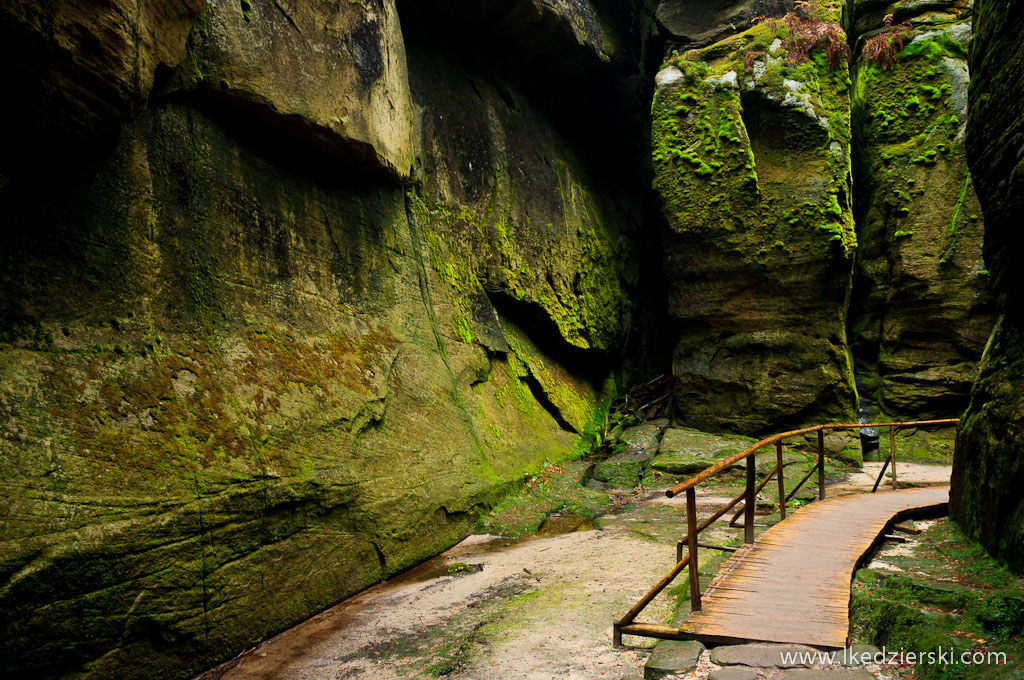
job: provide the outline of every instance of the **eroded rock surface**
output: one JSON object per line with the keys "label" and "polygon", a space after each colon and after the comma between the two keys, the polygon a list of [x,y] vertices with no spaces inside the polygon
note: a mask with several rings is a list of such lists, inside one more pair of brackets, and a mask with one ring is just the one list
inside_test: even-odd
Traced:
{"label": "eroded rock surface", "polygon": [[338,157],[359,170],[380,172],[400,180],[407,179],[412,165],[413,117],[404,41],[394,0],[385,0],[358,4],[326,2],[291,2],[256,0],[252,2],[210,4],[190,38],[188,68],[180,70],[175,88],[197,89],[200,95],[222,101],[236,108],[240,117],[261,119],[317,150]]}
{"label": "eroded rock surface", "polygon": [[1000,316],[982,359],[979,377],[971,391],[971,402],[958,431],[951,490],[951,513],[967,534],[981,541],[992,553],[1019,571],[1024,570],[1024,502],[1019,491],[1024,480],[1020,424],[1024,416],[1024,397],[1020,388],[1024,375],[1024,302],[1021,298],[1022,269],[1017,259],[1021,240],[1019,226],[1024,209],[1024,166],[1019,162],[1024,152],[1024,100],[1019,95],[1024,89],[1024,5],[978,0],[974,7],[975,36],[970,57],[972,76],[966,149],[972,176],[985,217],[984,251]]}
{"label": "eroded rock surface", "polygon": [[207,4],[202,0],[135,1],[119,0],[99,0],[85,5],[64,0],[25,1],[15,0],[0,7],[0,54],[8,65],[0,81],[11,99],[4,108],[3,120],[7,158],[2,165],[22,159],[11,151],[48,150],[51,142],[77,141],[114,128],[118,124],[140,113],[153,86],[158,68],[172,68],[180,62],[193,22]]}
{"label": "eroded rock surface", "polygon": [[[183,678],[451,545],[527,474],[579,454],[592,442],[616,382],[615,369],[631,325],[639,208],[634,186],[611,173],[633,163],[604,148],[606,165],[595,165],[588,130],[628,125],[612,111],[590,109],[585,126],[571,125],[523,82],[551,77],[550,89],[566,74],[519,74],[488,65],[403,31],[393,2],[302,4],[257,1],[213,4],[176,43],[183,58],[162,57],[157,86],[133,84],[116,108],[69,117],[120,123],[95,139],[90,159],[42,160],[7,170],[0,185],[0,425],[1,607],[0,644],[6,677]],[[547,48],[585,59],[589,91],[615,88],[629,73],[613,59],[615,29],[587,21],[573,6],[536,3],[542,15],[582,22],[575,33],[547,32]],[[529,34],[528,14],[508,16],[501,30]],[[95,8],[94,22],[119,22],[119,10]],[[49,110],[53,102],[26,88],[26,103]],[[128,14],[126,32],[142,31],[144,15]],[[76,69],[58,63],[62,79],[78,78]]]}

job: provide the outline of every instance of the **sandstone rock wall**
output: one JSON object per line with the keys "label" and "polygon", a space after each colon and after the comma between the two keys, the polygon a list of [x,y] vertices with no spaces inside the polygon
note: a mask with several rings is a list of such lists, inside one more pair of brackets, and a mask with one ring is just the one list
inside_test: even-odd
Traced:
{"label": "sandstone rock wall", "polygon": [[[796,426],[851,418],[859,399],[875,418],[915,419],[956,416],[962,410],[993,320],[987,271],[979,253],[984,220],[964,155],[968,77],[966,57],[971,34],[969,3],[818,2],[808,17],[806,8],[776,19],[794,7],[786,3],[735,3],[715,14],[711,5],[695,7],[666,0],[659,5],[657,17],[682,48],[714,42],[669,58],[660,74],[653,108],[655,185],[668,223],[665,260],[675,347],[676,411],[683,424],[744,434],[766,433]],[[864,57],[864,44],[883,29],[886,15],[906,30],[905,42],[894,49],[892,69]],[[817,41],[805,60],[795,47],[794,35],[821,36],[829,29],[837,39],[831,65],[826,40]],[[848,39],[853,52],[852,71],[839,53]]]}
{"label": "sandstone rock wall", "polygon": [[[154,80],[139,77],[118,107],[62,108],[30,89],[18,92],[76,134],[86,148],[3,167],[0,191],[0,464],[0,647],[5,677],[183,678],[455,543],[477,515],[531,471],[585,451],[597,434],[633,319],[643,204],[635,182],[612,173],[634,167],[626,145],[596,149],[588,134],[605,128],[642,141],[643,128],[585,97],[630,90],[637,74],[613,58],[616,43],[641,51],[627,25],[622,40],[589,3],[524,3],[495,30],[528,35],[539,11],[544,49],[573,55],[574,73],[513,72],[462,45],[449,50],[423,30],[403,31],[402,12],[391,0],[337,4],[257,1],[212,4],[179,35],[180,52]],[[118,83],[123,71],[102,54],[77,50],[74,66]],[[64,37],[53,27],[10,34],[57,52]],[[554,105],[528,84],[545,76],[574,97]],[[456,25],[458,6],[433,2],[438,21]],[[106,6],[94,8],[94,23],[124,18]],[[68,79],[79,72],[60,61],[46,65]],[[142,19],[130,14],[127,34],[139,33]],[[82,123],[102,119],[103,132]]]}
{"label": "sandstone rock wall", "polygon": [[963,529],[1018,572],[1024,570],[1024,499],[1020,491],[1024,483],[1024,441],[1021,430],[1024,408],[1021,386],[1024,375],[1024,301],[1021,297],[1022,270],[1017,260],[1020,244],[1020,222],[1024,209],[1024,96],[1024,5],[988,0],[976,0],[974,8],[975,37],[970,50],[971,81],[967,138],[967,152],[973,180],[985,215],[984,252],[1000,317],[983,355],[979,377],[972,390],[970,406],[963,417],[957,439],[951,495],[951,513]]}
{"label": "sandstone rock wall", "polygon": [[93,0],[89,2],[11,0],[0,9],[0,54],[9,66],[3,78],[11,101],[2,114],[6,153],[2,165],[22,161],[20,152],[46,152],[54,142],[63,145],[113,129],[121,122],[132,118],[142,110],[159,71],[175,67],[183,56],[185,44],[194,20],[207,4],[201,0],[181,0],[130,2],[123,0]]}

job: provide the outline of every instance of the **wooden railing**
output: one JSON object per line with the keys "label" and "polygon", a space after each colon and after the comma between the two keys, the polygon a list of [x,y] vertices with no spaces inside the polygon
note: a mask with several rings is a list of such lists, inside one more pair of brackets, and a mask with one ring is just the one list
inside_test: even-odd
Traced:
{"label": "wooden railing", "polygon": [[[666,491],[670,498],[686,492],[687,533],[677,544],[675,566],[620,619],[613,625],[613,644],[620,647],[623,634],[679,640],[680,635],[675,627],[657,624],[638,623],[634,620],[650,602],[675,579],[684,568],[688,568],[691,611],[701,610],[701,596],[698,567],[698,551],[700,547],[726,551],[736,551],[732,547],[706,544],[698,541],[699,534],[743,501],[743,506],[730,521],[730,526],[737,527],[736,520],[743,514],[744,544],[754,543],[754,513],[757,494],[776,476],[778,483],[778,494],[781,519],[786,519],[786,505],[816,470],[818,474],[818,499],[825,499],[824,431],[872,428],[889,428],[890,452],[872,488],[876,492],[887,470],[891,467],[892,488],[897,490],[895,431],[900,428],[956,425],[960,419],[948,419],[906,422],[819,425],[772,435],[721,461]],[[696,486],[718,475],[745,459],[746,489],[698,525],[696,506]],[[784,477],[783,441],[788,438],[806,435],[817,433],[817,461],[795,487],[786,493]],[[761,448],[774,445],[776,453],[776,466],[756,485],[756,454]],[[684,545],[688,550],[683,554]]]}

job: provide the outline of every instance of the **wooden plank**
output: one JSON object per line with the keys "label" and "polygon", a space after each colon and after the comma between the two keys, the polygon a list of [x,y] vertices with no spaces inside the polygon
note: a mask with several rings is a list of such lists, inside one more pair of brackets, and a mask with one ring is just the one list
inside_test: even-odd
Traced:
{"label": "wooden plank", "polygon": [[820,501],[804,508],[767,530],[757,541],[734,554],[711,584],[702,599],[702,610],[692,612],[678,630],[679,639],[691,638],[711,642],[727,640],[792,643],[801,643],[823,648],[842,648],[846,644],[849,626],[848,613],[851,577],[857,564],[898,517],[912,510],[934,510],[948,502],[948,487],[931,487],[904,491],[848,496]]}

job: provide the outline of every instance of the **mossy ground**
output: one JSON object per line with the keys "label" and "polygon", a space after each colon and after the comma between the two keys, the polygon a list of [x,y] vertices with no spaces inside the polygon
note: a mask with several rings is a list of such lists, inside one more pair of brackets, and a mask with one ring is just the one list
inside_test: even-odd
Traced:
{"label": "mossy ground", "polygon": [[550,514],[563,513],[593,518],[611,509],[611,500],[608,494],[587,488],[581,484],[591,464],[581,461],[574,461],[560,465],[547,465],[537,473],[528,476],[521,491],[508,496],[477,522],[476,533],[486,533],[512,537],[520,536],[537,530]]}
{"label": "mossy ground", "polygon": [[[897,430],[895,438],[897,466],[900,461],[924,463],[951,464],[953,456],[955,441],[955,432],[949,431],[930,432],[916,429]],[[888,430],[879,431],[879,446],[877,451],[869,456],[870,460],[885,460],[889,458],[890,452],[890,443]]]}
{"label": "mossy ground", "polygon": [[927,529],[910,550],[883,549],[876,559],[901,571],[891,571],[878,568],[863,569],[857,573],[851,600],[851,641],[885,645],[889,651],[898,650],[926,652],[942,649],[954,649],[957,660],[963,652],[1006,653],[1006,663],[968,665],[958,662],[947,664],[920,664],[890,669],[898,678],[928,680],[1019,678],[1020,665],[1024,657],[1024,579],[1016,577],[988,556],[982,548],[965,537],[955,523],[943,519]]}

